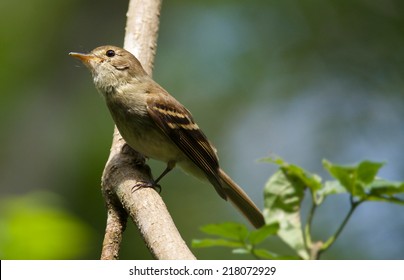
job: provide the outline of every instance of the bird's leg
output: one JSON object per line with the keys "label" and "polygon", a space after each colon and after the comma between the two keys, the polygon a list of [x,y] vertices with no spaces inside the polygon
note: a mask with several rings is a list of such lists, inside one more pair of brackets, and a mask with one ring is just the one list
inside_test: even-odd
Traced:
{"label": "bird's leg", "polygon": [[175,161],[169,161],[166,168],[156,180],[154,181],[157,186],[158,184],[158,182],[168,173],[175,167],[176,163]]}
{"label": "bird's leg", "polygon": [[175,167],[175,161],[171,161],[167,163],[167,167],[166,168],[162,173],[152,184],[148,182],[140,182],[137,184],[132,188],[132,192],[133,192],[140,188],[145,187],[149,187],[154,189],[159,193],[161,193],[161,187],[158,183],[161,179]]}

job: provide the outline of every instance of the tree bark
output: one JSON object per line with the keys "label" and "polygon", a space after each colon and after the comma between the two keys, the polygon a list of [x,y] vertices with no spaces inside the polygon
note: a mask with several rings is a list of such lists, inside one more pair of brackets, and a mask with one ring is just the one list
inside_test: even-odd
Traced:
{"label": "tree bark", "polygon": [[[118,259],[120,246],[123,232],[129,215],[138,228],[144,240],[152,255],[157,259],[196,259],[181,237],[160,195],[152,188],[145,187],[145,185],[153,186],[153,181],[149,167],[145,163],[145,158],[127,145],[115,126],[110,154],[102,176],[102,192],[105,198],[108,216],[102,251],[101,259]],[[139,59],[147,73],[151,75],[153,66],[153,62],[156,50],[160,10],[162,0],[131,0],[128,9],[126,31],[124,43],[124,48],[131,52]]]}

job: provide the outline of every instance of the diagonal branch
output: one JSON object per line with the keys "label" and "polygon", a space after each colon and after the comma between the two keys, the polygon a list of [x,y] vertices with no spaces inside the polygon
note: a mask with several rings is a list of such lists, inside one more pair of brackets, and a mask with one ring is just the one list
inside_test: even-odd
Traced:
{"label": "diagonal branch", "polygon": [[[119,250],[123,232],[126,226],[128,215],[137,226],[149,250],[156,259],[196,259],[193,255],[181,237],[159,194],[153,188],[136,187],[140,185],[150,184],[153,182],[149,168],[145,163],[144,157],[131,149],[125,142],[115,127],[110,155],[105,167],[102,178],[102,191],[105,199],[108,212],[107,224],[104,239],[101,259],[119,259]],[[147,72],[151,75],[154,57],[156,51],[160,9],[162,0],[131,0],[129,4],[124,48],[133,53],[139,60]]]}

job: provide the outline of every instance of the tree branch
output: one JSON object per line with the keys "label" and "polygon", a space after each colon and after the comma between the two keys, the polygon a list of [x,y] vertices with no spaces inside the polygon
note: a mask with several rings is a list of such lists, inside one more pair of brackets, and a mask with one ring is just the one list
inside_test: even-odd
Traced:
{"label": "tree branch", "polygon": [[[131,149],[125,142],[115,127],[111,151],[102,176],[102,191],[105,199],[108,212],[107,224],[104,239],[101,259],[118,259],[122,234],[125,229],[128,215],[138,227],[146,244],[153,256],[157,259],[196,259],[181,237],[159,194],[152,188],[138,187],[153,183],[150,169],[145,163],[144,157]],[[156,48],[161,0],[131,0],[129,4],[124,48],[133,53],[139,59],[147,73],[152,74],[153,62]]]}

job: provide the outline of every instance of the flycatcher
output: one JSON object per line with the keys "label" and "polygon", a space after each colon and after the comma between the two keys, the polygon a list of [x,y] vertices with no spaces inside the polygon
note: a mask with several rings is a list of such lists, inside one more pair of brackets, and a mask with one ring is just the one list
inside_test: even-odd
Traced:
{"label": "flycatcher", "polygon": [[215,188],[218,194],[225,200],[229,199],[248,219],[255,227],[259,228],[265,224],[263,216],[258,208],[243,190],[220,168],[215,148],[210,143],[205,135],[194,121],[190,112],[147,74],[136,57],[129,52],[121,48],[113,46],[101,46],[87,54],[71,52],[70,55],[79,59],[88,67],[92,74],[95,86],[104,96],[107,106],[118,129],[124,139],[130,147],[147,157],[162,161],[167,163],[167,167],[161,175],[156,179],[156,183],[178,164],[186,172],[200,179],[207,179]]}

